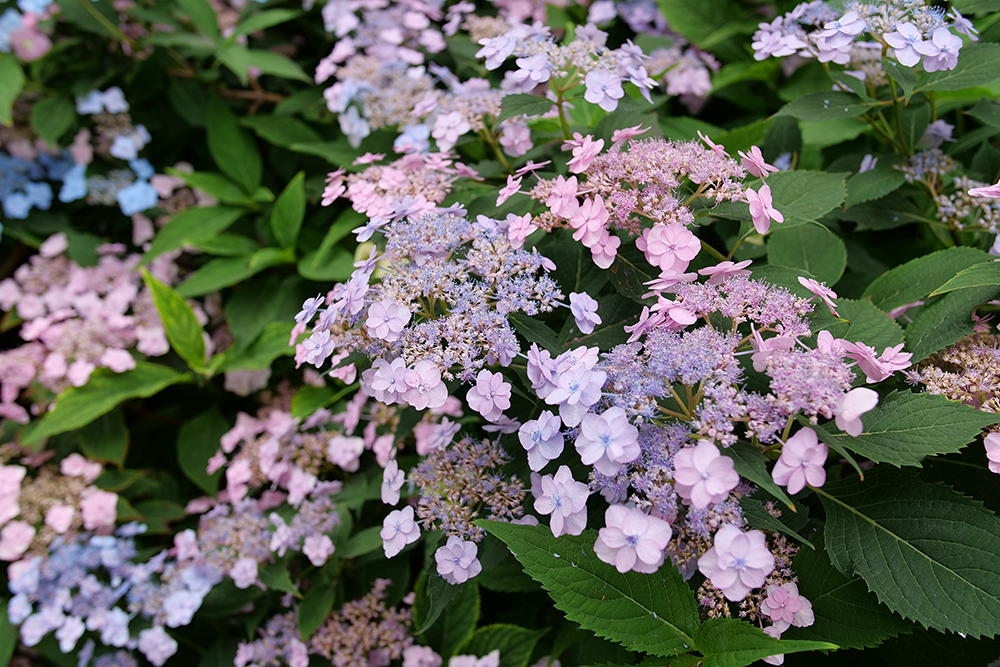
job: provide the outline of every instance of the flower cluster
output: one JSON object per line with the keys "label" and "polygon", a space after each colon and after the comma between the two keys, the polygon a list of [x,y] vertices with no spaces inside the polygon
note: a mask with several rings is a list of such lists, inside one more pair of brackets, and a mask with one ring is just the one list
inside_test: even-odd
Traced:
{"label": "flower cluster", "polygon": [[328,659],[337,667],[368,667],[373,664],[386,665],[389,661],[401,658],[405,649],[414,643],[410,633],[411,611],[402,609],[387,608],[384,601],[387,588],[392,582],[386,579],[377,579],[370,593],[360,599],[347,603],[338,611],[330,615],[310,640],[310,651]]}

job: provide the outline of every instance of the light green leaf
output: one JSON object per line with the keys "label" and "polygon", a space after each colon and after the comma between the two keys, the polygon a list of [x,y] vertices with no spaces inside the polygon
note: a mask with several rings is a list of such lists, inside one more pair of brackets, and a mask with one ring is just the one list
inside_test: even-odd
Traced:
{"label": "light green leaf", "polygon": [[729,0],[702,0],[698,2],[691,2],[687,0],[659,0],[657,4],[673,29],[702,48],[708,48],[733,35],[744,30],[746,26],[739,19],[743,14],[744,10],[740,5]]}
{"label": "light green leaf", "polygon": [[53,95],[35,102],[32,107],[30,116],[32,125],[40,137],[50,144],[57,145],[59,139],[70,127],[77,118],[74,102],[62,95]]}
{"label": "light green leaf", "polygon": [[196,373],[203,373],[205,368],[205,355],[204,332],[193,310],[179,293],[158,280],[143,267],[142,272],[143,280],[152,295],[155,306],[164,326],[168,340],[173,348],[188,364]]}
{"label": "light green leaf", "polygon": [[823,545],[823,533],[818,533],[812,538],[819,548],[815,550],[800,550],[793,563],[798,579],[799,593],[811,602],[815,619],[814,625],[804,628],[790,628],[782,637],[786,639],[812,640],[833,642],[842,648],[864,648],[879,645],[884,639],[915,630],[916,626],[894,614],[871,593],[860,577],[848,578],[834,567]]}
{"label": "light green leaf", "polygon": [[540,638],[548,633],[550,629],[531,630],[513,625],[505,624],[493,624],[480,628],[463,644],[456,649],[456,654],[477,656],[482,657],[494,650],[499,650],[499,667],[526,667],[535,645]]}
{"label": "light green leaf", "polygon": [[205,492],[214,496],[218,490],[219,482],[222,475],[221,469],[209,474],[206,469],[209,459],[220,450],[220,441],[223,435],[230,430],[231,426],[217,407],[212,407],[185,422],[178,431],[176,446],[178,464],[185,476]]}
{"label": "light green leaf", "polygon": [[205,295],[235,284],[248,278],[263,270],[264,266],[250,267],[249,263],[252,257],[241,256],[212,259],[198,269],[176,288],[178,293],[185,297],[192,298]]}
{"label": "light green leaf", "polygon": [[995,127],[1000,127],[1000,106],[994,101],[982,97],[973,109],[968,110],[968,114],[983,123]]}
{"label": "light green leaf", "polygon": [[817,650],[827,650],[839,648],[834,644],[825,642],[790,640],[775,640],[756,627],[745,621],[732,618],[724,619],[709,619],[699,628],[696,634],[697,649],[705,656],[703,667],[743,667],[771,655]]}
{"label": "light green leaf", "polygon": [[243,370],[263,370],[270,367],[274,360],[281,356],[293,356],[296,348],[288,345],[293,324],[289,322],[270,322],[263,329],[260,335],[249,347],[226,358],[220,370],[224,371]]}
{"label": "light green leaf", "polygon": [[248,205],[252,203],[246,194],[233,182],[221,174],[210,172],[183,172],[167,166],[166,173],[181,178],[189,186],[207,193],[224,204]]}
{"label": "light green leaf", "polygon": [[174,216],[157,234],[143,258],[142,264],[148,265],[151,260],[160,254],[180,248],[186,243],[194,243],[211,237],[225,230],[247,211],[244,209],[220,206],[212,207],[190,208]]}
{"label": "light green leaf", "polygon": [[675,567],[668,561],[655,576],[629,572],[621,575],[614,567],[599,560],[592,549],[598,533],[591,529],[578,536],[553,537],[545,526],[524,526],[486,521],[476,522],[507,544],[532,578],[540,582],[566,617],[598,635],[619,643],[631,650],[642,651],[659,656],[670,656],[689,651],[694,645],[693,636],[699,621],[694,595]]}
{"label": "light green leaf", "polygon": [[209,100],[206,117],[206,127],[209,152],[220,169],[243,189],[248,194],[254,193],[260,184],[261,179],[262,163],[260,154],[251,135],[244,129],[239,126],[235,116],[224,102],[216,96],[212,96]]}
{"label": "light green leaf", "polygon": [[551,109],[554,103],[546,97],[528,94],[513,94],[504,96],[502,100],[501,112],[496,120],[496,125],[507,119],[522,115],[535,116],[544,114]]}
{"label": "light green leaf", "polygon": [[891,164],[880,164],[871,170],[863,173],[857,173],[849,177],[846,182],[847,192],[845,207],[851,207],[864,202],[880,199],[901,187],[905,182],[905,176],[903,172],[893,168]]}
{"label": "light green leaf", "polygon": [[300,170],[287,186],[275,203],[271,216],[271,228],[280,245],[284,248],[293,247],[304,220],[306,204],[304,183],[305,173]]}
{"label": "light green leaf", "polygon": [[883,70],[903,89],[904,98],[907,102],[912,95],[917,81],[916,74],[912,67],[904,66],[893,60],[888,58],[883,58],[882,63]]}
{"label": "light green leaf", "polygon": [[906,330],[906,349],[913,354],[910,362],[915,363],[973,333],[974,324],[971,316],[976,307],[996,297],[1000,292],[1000,287],[985,286],[952,291],[934,302],[921,308],[916,314]]}
{"label": "light green leaf", "polygon": [[262,73],[305,82],[312,84],[312,80],[296,62],[284,55],[270,51],[258,50],[248,50],[249,65],[259,68]]}
{"label": "light green leaf", "polygon": [[852,478],[828,483],[817,491],[827,512],[826,547],[833,563],[841,572],[859,574],[885,605],[898,614],[932,628],[979,636],[1000,634],[1000,561],[994,556],[1000,552],[1000,520],[977,501],[971,500],[944,486],[922,482],[915,472],[876,467],[864,483]]}
{"label": "light green leaf", "polygon": [[235,74],[243,86],[247,86],[249,82],[249,69],[252,64],[249,49],[244,45],[237,43],[228,43],[215,51],[215,54],[219,61]]}
{"label": "light green leaf", "polygon": [[767,458],[760,450],[748,443],[741,441],[727,448],[722,448],[721,452],[733,460],[735,469],[738,474],[757,485],[766,492],[787,506],[790,510],[795,511],[795,505],[782,488],[775,484],[767,467]]}
{"label": "light green leaf", "polygon": [[955,91],[996,82],[997,74],[1000,69],[1000,44],[990,43],[978,43],[962,47],[955,69],[938,71],[922,77],[913,90],[913,93],[935,91]]}
{"label": "light green leaf", "polygon": [[965,268],[943,285],[931,292],[930,296],[936,296],[956,290],[983,287],[993,287],[1000,286],[1000,263],[988,261]]}
{"label": "light green leaf", "polygon": [[827,330],[836,337],[855,342],[862,342],[881,351],[888,347],[896,346],[904,341],[904,330],[884,312],[876,307],[868,300],[836,299],[837,309],[840,317],[835,319],[823,305],[817,307],[823,310],[813,318],[814,329]]}
{"label": "light green leaf", "polygon": [[291,579],[290,574],[286,565],[280,562],[274,562],[266,565],[259,569],[259,579],[268,589],[286,593],[290,593],[295,597],[301,599],[302,595],[295,586]]}
{"label": "light green leaf", "polygon": [[887,396],[871,411],[863,416],[864,429],[858,437],[852,437],[842,433],[834,433],[849,449],[873,461],[887,463],[897,466],[920,466],[924,457],[957,452],[976,439],[982,428],[1000,422],[1000,415],[981,411],[939,395],[895,391]]}
{"label": "light green leaf", "polygon": [[936,289],[947,282],[959,272],[977,263],[989,261],[990,257],[987,253],[974,248],[958,246],[928,254],[896,267],[879,277],[866,288],[863,298],[871,297],[872,303],[883,310],[888,311],[924,298]]}
{"label": "light green leaf", "polygon": [[[839,206],[844,200],[847,194],[844,174],[830,174],[822,172],[800,171],[774,173],[768,179],[768,184],[771,188],[774,208],[781,212],[785,219],[785,224],[817,221],[824,215]],[[772,229],[778,229],[782,225],[772,225]]]}
{"label": "light green leaf", "polygon": [[8,666],[18,643],[19,634],[17,628],[10,623],[7,607],[9,602],[5,599],[0,601],[0,665]]}
{"label": "light green leaf", "polygon": [[266,10],[251,16],[238,24],[234,34],[238,35],[248,35],[265,29],[297,18],[302,15],[302,11],[285,9],[275,9],[271,10]]}
{"label": "light green leaf", "polygon": [[152,396],[168,386],[183,381],[190,381],[190,376],[167,367],[139,360],[133,370],[118,373],[102,368],[95,371],[83,387],[71,387],[63,392],[56,400],[54,408],[32,427],[26,429],[21,441],[24,445],[33,446],[50,436],[79,428],[108,412],[121,403],[131,398]]}
{"label": "light green leaf", "polygon": [[815,92],[807,94],[787,104],[778,111],[776,115],[781,116],[785,115],[808,121],[826,121],[857,117],[871,109],[881,105],[877,102],[867,102],[852,93],[833,91],[826,92]]}
{"label": "light green leaf", "polygon": [[80,433],[80,444],[82,452],[91,459],[115,464],[121,470],[128,452],[130,437],[121,412],[117,410],[112,410],[84,427]]}
{"label": "light green leaf", "polygon": [[291,411],[292,416],[300,419],[304,419],[310,416],[317,410],[330,404],[336,394],[333,388],[327,386],[317,387],[305,385],[296,390],[292,400]]}
{"label": "light green leaf", "polygon": [[25,83],[25,77],[21,68],[13,54],[0,55],[0,125],[9,126],[13,124],[12,108]]}
{"label": "light green leaf", "polygon": [[190,18],[192,23],[202,32],[217,39],[221,39],[219,29],[216,13],[210,4],[205,0],[177,0],[178,4],[186,15]]}
{"label": "light green leaf", "polygon": [[375,551],[382,548],[383,541],[380,535],[383,526],[377,525],[366,528],[351,536],[347,542],[342,548],[338,548],[337,553],[340,557],[346,559],[361,556]]}
{"label": "light green leaf", "polygon": [[847,263],[847,255],[846,248],[842,240],[828,230],[815,225],[802,225],[790,228],[783,228],[779,225],[772,229],[768,237],[767,248],[769,264],[801,269],[810,273],[829,285],[835,284],[842,275]]}
{"label": "light green leaf", "polygon": [[227,257],[253,255],[260,247],[259,243],[248,237],[236,234],[221,233],[216,236],[192,242],[190,245],[208,254]]}
{"label": "light green leaf", "polygon": [[290,116],[264,115],[242,117],[239,122],[253,131],[262,139],[272,144],[287,147],[296,143],[323,142],[322,137],[308,125],[302,121]]}

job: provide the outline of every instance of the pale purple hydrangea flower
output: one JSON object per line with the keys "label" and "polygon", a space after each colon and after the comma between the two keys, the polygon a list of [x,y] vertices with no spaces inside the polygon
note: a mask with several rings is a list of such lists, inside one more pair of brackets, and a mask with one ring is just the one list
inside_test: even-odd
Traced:
{"label": "pale purple hydrangea flower", "polygon": [[600,560],[613,566],[621,573],[632,571],[649,574],[657,571],[664,563],[664,551],[672,535],[672,528],[666,521],[646,514],[636,508],[629,508],[622,505],[612,505],[605,511],[605,527],[600,529],[594,548],[596,554]]}
{"label": "pale purple hydrangea flower", "polygon": [[925,71],[932,72],[943,70],[951,70],[957,67],[959,52],[963,44],[962,38],[952,34],[947,27],[942,26],[936,29],[932,35],[931,39],[914,45],[914,49],[924,57],[923,63]]}
{"label": "pale purple hydrangea flower", "polygon": [[502,415],[503,411],[510,407],[510,401],[512,385],[506,382],[501,373],[493,373],[483,368],[478,374],[476,385],[470,389],[467,395],[467,400],[470,407],[478,412],[486,419],[491,422],[496,422]]}
{"label": "pale purple hydrangea flower", "polygon": [[744,533],[731,524],[724,524],[716,534],[713,547],[698,559],[698,568],[727,599],[735,602],[743,600],[752,589],[763,586],[767,577],[774,568],[774,557],[767,548],[765,535],[760,531],[754,530]]}
{"label": "pale purple hydrangea flower", "polygon": [[401,510],[395,510],[389,513],[385,519],[380,534],[383,540],[383,545],[386,557],[391,558],[400,553],[405,546],[419,539],[420,529],[414,518],[414,511],[412,506],[407,505]]}
{"label": "pale purple hydrangea flower", "polygon": [[826,472],[824,467],[828,454],[828,446],[824,443],[819,442],[815,431],[810,428],[802,428],[786,441],[779,459],[772,470],[772,476],[776,484],[787,487],[789,493],[794,495],[802,490],[808,484],[814,487],[820,487],[826,482]]}
{"label": "pale purple hydrangea flower", "polygon": [[536,420],[531,420],[522,425],[519,430],[519,439],[527,454],[529,468],[533,471],[539,471],[550,461],[560,457],[564,447],[564,438],[561,432],[562,421],[550,411],[544,410]]}
{"label": "pale purple hydrangea flower", "polygon": [[853,41],[855,37],[864,31],[866,27],[865,21],[861,19],[856,11],[849,11],[840,18],[825,24],[823,31],[817,33],[817,37],[823,39],[827,48],[838,49],[848,45]]}
{"label": "pale purple hydrangea flower", "polygon": [[439,547],[435,554],[435,558],[437,565],[437,572],[451,585],[461,584],[479,574],[482,570],[482,566],[477,557],[478,547],[474,542],[464,540],[455,536],[450,536],[445,546]]}
{"label": "pale purple hydrangea flower", "polygon": [[674,475],[676,492],[683,498],[691,501],[694,507],[701,509],[723,501],[739,483],[739,475],[734,469],[734,463],[732,459],[721,454],[715,444],[709,440],[703,438],[696,447],[687,447],[680,450],[674,458]]}
{"label": "pale purple hydrangea flower", "polygon": [[987,435],[984,440],[984,445],[988,460],[988,465],[991,472],[1000,474],[1000,433],[992,432]]}
{"label": "pale purple hydrangea flower", "polygon": [[386,465],[383,472],[383,480],[381,490],[381,499],[384,504],[395,505],[399,502],[400,496],[400,492],[405,480],[405,473],[399,469],[398,464],[395,459],[391,459]]}
{"label": "pale purple hydrangea flower", "polygon": [[560,406],[560,416],[565,424],[572,427],[579,425],[585,414],[600,400],[601,390],[607,377],[605,372],[591,370],[581,365],[573,367],[559,374],[555,383],[556,387],[544,398],[547,404]]}
{"label": "pale purple hydrangea flower", "polygon": [[576,325],[583,334],[589,334],[593,333],[595,326],[602,323],[602,319],[597,313],[599,303],[588,294],[584,293],[570,293],[569,298],[571,311],[575,320]]}
{"label": "pale purple hydrangea flower", "polygon": [[893,55],[903,66],[912,67],[918,64],[921,58],[920,48],[925,44],[918,27],[909,22],[896,25],[896,31],[883,35],[885,42],[893,48]]}
{"label": "pale purple hydrangea flower", "polygon": [[309,560],[312,565],[316,567],[322,567],[328,559],[335,551],[335,546],[329,536],[321,533],[314,533],[305,538],[302,552]]}
{"label": "pale purple hydrangea flower", "polygon": [[499,649],[495,649],[483,657],[478,658],[474,655],[464,655],[452,656],[449,661],[448,667],[499,667],[500,654]]}
{"label": "pale purple hydrangea flower", "polygon": [[863,387],[853,389],[845,394],[836,411],[835,422],[838,427],[853,437],[859,436],[864,428],[860,417],[874,408],[879,403],[879,394],[873,390]]}
{"label": "pale purple hydrangea flower", "polygon": [[791,582],[778,585],[772,584],[767,587],[768,597],[762,602],[760,612],[771,619],[780,634],[790,627],[808,627],[814,623],[815,618],[811,603],[808,599],[800,595],[796,584]]}
{"label": "pale purple hydrangea flower", "polygon": [[162,626],[157,625],[150,629],[142,630],[139,634],[137,648],[156,667],[160,667],[176,652],[178,645],[176,641],[168,635]]}
{"label": "pale purple hydrangea flower", "polygon": [[441,407],[448,398],[448,391],[441,378],[441,372],[433,362],[427,360],[423,360],[416,363],[412,370],[407,370],[403,376],[407,389],[402,394],[401,398],[418,410]]}
{"label": "pale purple hydrangea flower", "polygon": [[252,585],[257,581],[258,575],[258,564],[254,559],[247,557],[242,557],[235,562],[228,573],[237,589],[245,589]]}
{"label": "pale purple hydrangea flower", "polygon": [[575,481],[568,466],[562,465],[553,477],[548,475],[541,477],[539,484],[542,494],[534,500],[534,508],[539,514],[550,515],[550,528],[555,538],[565,534],[572,535],[580,535],[586,527],[587,519],[586,501],[589,495],[589,488],[587,484]]}
{"label": "pale purple hydrangea flower", "polygon": [[327,329],[313,333],[304,343],[306,351],[305,358],[306,362],[312,364],[318,368],[334,352],[334,344],[330,338],[330,333]]}
{"label": "pale purple hydrangea flower", "polygon": [[598,415],[594,413],[586,413],[580,425],[580,432],[575,442],[575,446],[584,464],[593,465],[598,472],[605,475],[616,475],[623,464],[634,461],[642,453],[638,441],[638,429],[628,422],[628,416],[622,408],[615,406]]}
{"label": "pale purple hydrangea flower", "polygon": [[511,78],[516,81],[521,82],[531,82],[532,86],[549,80],[550,74],[548,58],[543,54],[538,54],[525,58],[518,58],[515,62],[519,69],[511,74]]}
{"label": "pale purple hydrangea flower", "polygon": [[442,658],[432,648],[413,644],[403,649],[402,653],[403,663],[403,667],[441,667],[442,663]]}
{"label": "pale purple hydrangea flower", "polygon": [[301,311],[294,318],[297,323],[308,324],[318,311],[324,302],[324,298],[322,294],[318,294],[316,297],[307,299],[303,302]]}
{"label": "pale purple hydrangea flower", "polygon": [[390,300],[383,300],[372,304],[369,308],[366,324],[368,331],[373,337],[390,342],[398,340],[402,331],[410,319],[411,314],[408,308]]}
{"label": "pale purple hydrangea flower", "polygon": [[618,100],[624,96],[621,79],[616,73],[606,70],[588,72],[585,80],[586,90],[584,96],[586,101],[597,105],[604,110],[608,112],[614,111],[618,105]]}

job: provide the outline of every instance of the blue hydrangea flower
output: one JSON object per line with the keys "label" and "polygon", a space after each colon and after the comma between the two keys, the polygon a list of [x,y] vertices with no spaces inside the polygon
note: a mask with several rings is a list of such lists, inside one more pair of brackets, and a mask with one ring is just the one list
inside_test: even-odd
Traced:
{"label": "blue hydrangea flower", "polygon": [[158,196],[155,189],[147,182],[143,180],[139,180],[126,187],[118,191],[116,195],[116,199],[123,213],[128,216],[146,210],[155,206],[158,200]]}

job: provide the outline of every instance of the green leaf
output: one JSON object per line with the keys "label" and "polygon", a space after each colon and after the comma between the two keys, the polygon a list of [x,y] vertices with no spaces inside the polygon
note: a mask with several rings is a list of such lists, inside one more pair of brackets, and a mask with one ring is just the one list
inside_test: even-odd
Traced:
{"label": "green leaf", "polygon": [[209,459],[219,451],[221,437],[232,428],[217,407],[212,407],[185,422],[178,431],[176,446],[178,465],[187,478],[208,494],[215,496],[223,470],[218,470],[210,475],[206,470]]}
{"label": "green leaf", "polygon": [[766,132],[762,152],[766,160],[771,162],[783,153],[790,153],[794,154],[801,153],[802,147],[802,136],[797,119],[785,116],[779,116],[771,119]]}
{"label": "green leaf", "polygon": [[890,270],[871,283],[865,290],[863,298],[871,297],[872,303],[883,310],[888,311],[924,298],[936,289],[947,282],[959,272],[977,263],[989,261],[990,257],[987,253],[974,248],[958,246],[925,255]]}
{"label": "green leaf", "polygon": [[751,528],[766,530],[777,533],[787,535],[808,546],[812,549],[816,548],[809,540],[790,528],[766,510],[762,501],[749,497],[743,497],[739,501],[744,517]]}
{"label": "green leaf", "polygon": [[790,228],[783,228],[779,225],[773,229],[768,236],[767,249],[769,264],[801,269],[810,273],[829,285],[835,284],[842,275],[847,263],[847,252],[843,241],[828,230],[815,225],[802,225]]}
{"label": "green leaf", "polygon": [[298,615],[298,625],[301,639],[306,642],[323,623],[332,610],[335,600],[335,587],[331,585],[318,585],[313,587],[307,592],[299,606]]}
{"label": "green leaf", "polygon": [[253,131],[262,139],[272,144],[287,147],[297,143],[322,142],[322,137],[308,125],[302,121],[289,116],[263,115],[242,117],[239,122]]}
{"label": "green leaf", "polygon": [[302,595],[295,586],[291,579],[290,574],[286,565],[280,562],[274,562],[266,565],[259,569],[259,579],[268,589],[291,594],[295,597],[301,599]]}
{"label": "green leaf", "polygon": [[975,440],[984,427],[1000,422],[1000,414],[980,411],[939,395],[895,391],[887,396],[871,411],[863,416],[864,429],[858,437],[851,437],[841,433],[834,433],[849,449],[873,461],[887,463],[897,466],[920,466],[923,457],[956,452]]}
{"label": "green leaf", "polygon": [[243,86],[247,86],[249,82],[249,69],[252,65],[249,50],[246,46],[238,43],[229,42],[214,52],[219,61],[223,64],[235,74]]}
{"label": "green leaf", "polygon": [[72,126],[77,116],[74,103],[67,97],[60,95],[54,95],[38,101],[31,107],[31,123],[40,137],[50,144],[57,145],[60,137]]}
{"label": "green leaf", "polygon": [[328,405],[331,403],[336,393],[333,388],[327,386],[317,387],[306,385],[298,389],[292,399],[291,413],[293,417],[300,419],[305,419],[312,415],[315,411]]}
{"label": "green leaf", "polygon": [[147,527],[147,534],[153,535],[158,534],[163,535],[171,532],[169,524],[186,518],[187,514],[184,507],[176,503],[165,500],[147,500],[136,504],[134,509],[142,515],[142,521]]}
{"label": "green leaf", "polygon": [[181,178],[189,186],[205,192],[225,204],[247,205],[252,203],[244,192],[233,182],[221,174],[210,172],[184,172],[168,167],[166,170],[168,174]]}
{"label": "green leaf", "polygon": [[275,9],[271,10],[266,10],[251,16],[238,24],[234,34],[239,35],[248,35],[285,22],[295,19],[302,15],[302,11],[285,9]]}
{"label": "green leaf", "polygon": [[727,448],[722,448],[721,452],[733,460],[735,469],[738,474],[757,485],[766,492],[787,506],[790,510],[795,511],[795,505],[782,488],[775,484],[770,473],[767,468],[767,459],[761,451],[749,443],[741,441]]}
{"label": "green leaf", "polygon": [[540,638],[549,632],[549,629],[531,630],[510,624],[492,624],[478,629],[467,642],[458,647],[456,653],[481,657],[486,655],[494,650],[499,650],[499,667],[526,667],[535,645]]}
{"label": "green leaf", "polygon": [[[800,171],[778,172],[770,176],[768,182],[772,192],[773,206],[782,213],[785,219],[785,224],[817,221],[824,215],[839,206],[844,200],[847,194],[844,174],[830,174],[822,172]],[[771,226],[775,230],[782,226]]]}
{"label": "green leaf", "polygon": [[0,665],[7,667],[12,657],[18,643],[18,629],[10,623],[7,607],[9,602],[5,599],[0,601]]}
{"label": "green leaf", "polygon": [[522,115],[535,116],[541,115],[549,111],[555,103],[543,96],[527,94],[513,94],[504,96],[502,100],[501,112],[496,119],[496,125],[507,119]]}
{"label": "green leaf", "polygon": [[745,26],[738,18],[744,14],[744,9],[740,5],[729,0],[702,0],[698,2],[691,2],[687,0],[658,0],[658,6],[674,30],[702,48],[708,48],[733,35],[744,30]]}
{"label": "green leaf", "polygon": [[[464,589],[465,585],[451,585],[439,575],[429,561],[428,566],[422,571],[415,588],[416,597],[413,608],[414,634],[419,635],[427,631],[437,620],[453,598]],[[469,584],[476,587],[475,581]]]}
{"label": "green leaf", "polygon": [[807,94],[787,104],[778,111],[776,115],[781,116],[789,116],[808,121],[822,121],[837,120],[858,117],[874,107],[880,106],[879,102],[867,102],[852,93],[830,91],[828,92],[815,92]]}
{"label": "green leaf", "polygon": [[[430,624],[423,634],[426,643],[440,648],[440,653],[445,660],[455,654],[457,649],[473,635],[480,617],[480,594],[478,585],[474,580],[458,586],[452,586],[446,582],[436,573],[436,566],[431,558],[421,577],[426,579],[427,590],[432,590],[441,585],[457,589],[452,597],[449,597],[438,621]],[[432,582],[434,578],[441,580],[436,584]],[[446,592],[439,590],[441,594],[447,596]]]}
{"label": "green leaf", "polygon": [[509,593],[522,593],[539,591],[540,587],[538,583],[525,573],[521,564],[517,561],[503,542],[491,535],[487,535],[479,544],[479,557],[483,570],[476,578],[477,583],[483,588],[493,591]]}
{"label": "green leaf", "polygon": [[880,199],[901,187],[905,182],[905,174],[889,165],[880,163],[872,170],[862,173],[857,173],[849,177],[846,182],[847,190],[847,195],[844,205],[848,208],[864,202]]}
{"label": "green leaf", "polygon": [[205,0],[177,0],[178,4],[186,15],[190,18],[192,23],[202,32],[217,39],[221,39],[216,13],[210,4]]}
{"label": "green leaf", "polygon": [[291,322],[270,322],[263,329],[259,337],[249,346],[244,350],[228,356],[219,371],[248,370],[263,370],[269,368],[276,358],[283,356],[293,356],[296,348],[288,345],[293,325]]}
{"label": "green leaf", "polygon": [[152,295],[155,306],[164,326],[168,340],[173,348],[188,364],[196,373],[203,373],[205,368],[205,355],[204,332],[193,310],[179,293],[158,280],[143,267],[142,272],[143,280]]}
{"label": "green leaf", "polygon": [[973,109],[968,110],[968,114],[983,123],[995,127],[1000,127],[1000,107],[994,102],[982,97]]}
{"label": "green leaf", "polygon": [[129,447],[129,433],[120,410],[113,410],[95,420],[83,428],[80,433],[80,444],[82,452],[91,459],[115,464],[120,470],[123,466]]}
{"label": "green leaf", "polygon": [[249,237],[233,234],[222,233],[215,236],[193,242],[190,245],[208,254],[227,257],[251,255],[260,249],[260,245]]}
{"label": "green leaf", "polygon": [[688,651],[694,644],[693,636],[699,621],[694,595],[673,564],[668,561],[655,576],[631,572],[621,574],[614,567],[599,560],[592,549],[598,533],[591,529],[578,536],[553,537],[545,526],[524,526],[486,521],[476,522],[503,541],[525,567],[525,571],[549,592],[557,608],[564,612],[567,618],[598,635],[619,643],[631,650],[642,651],[659,656],[669,656]]}
{"label": "green leaf", "polygon": [[887,347],[895,346],[904,341],[904,330],[893,320],[867,300],[838,299],[836,303],[840,318],[835,318],[827,312],[824,306],[819,306],[825,310],[821,317],[814,317],[813,322],[816,329],[827,330],[836,337],[855,342],[863,342],[875,348],[880,352]]}
{"label": "green leaf", "polygon": [[296,62],[284,55],[270,51],[258,50],[248,50],[249,64],[260,69],[262,73],[305,82],[312,84],[312,79]]}
{"label": "green leaf", "polygon": [[[643,283],[655,279],[658,275],[658,270],[649,264],[644,255],[632,242],[621,246],[613,264],[608,270],[608,276],[619,293],[639,303],[643,303],[642,295],[649,292],[649,287]],[[593,261],[588,257],[583,257],[582,261]]]}
{"label": "green leaf", "polygon": [[697,648],[705,657],[703,667],[743,667],[768,656],[806,651],[835,649],[839,646],[825,642],[790,640],[776,640],[748,622],[731,618],[724,619],[709,619],[699,628],[695,636]]}
{"label": "green leaf", "polygon": [[142,264],[148,265],[151,260],[160,254],[174,250],[188,243],[194,243],[211,237],[225,230],[247,211],[244,209],[220,206],[210,207],[190,208],[174,216],[157,234],[143,258]]}
{"label": "green leaf", "polygon": [[994,556],[1000,552],[1000,520],[978,502],[965,497],[947,487],[923,482],[915,472],[876,467],[864,483],[853,479],[830,482],[817,491],[827,512],[826,545],[833,564],[842,572],[859,574],[885,605],[898,614],[932,628],[979,636],[1000,634],[1000,562]]}
{"label": "green leaf", "polygon": [[803,628],[791,628],[782,636],[787,639],[829,641],[843,648],[864,648],[879,645],[884,639],[913,631],[915,626],[896,615],[878,601],[877,597],[869,591],[861,577],[848,578],[834,567],[823,544],[823,533],[818,533],[812,538],[819,548],[815,550],[800,550],[793,563],[798,580],[799,593],[811,602],[815,619],[814,625]]}
{"label": "green leaf", "polygon": [[906,349],[913,354],[910,362],[915,363],[973,333],[974,324],[971,317],[976,307],[996,297],[1000,292],[1000,288],[987,286],[959,290],[951,292],[934,302],[921,308],[916,314],[906,330]]}
{"label": "green leaf", "polygon": [[242,281],[254,275],[265,268],[265,266],[251,267],[249,263],[253,256],[243,256],[212,259],[193,273],[176,288],[177,292],[184,297],[193,298],[214,292]]}
{"label": "green leaf", "polygon": [[811,424],[805,415],[799,415],[798,421],[801,426],[813,429],[819,440],[827,445],[849,463],[857,473],[859,477],[863,480],[865,476],[863,471],[851,454],[844,446],[841,440],[831,435],[823,426],[816,424]]}
{"label": "green leaf", "polygon": [[82,427],[108,412],[121,403],[131,398],[152,396],[168,386],[183,381],[190,381],[190,376],[167,367],[139,360],[134,369],[119,374],[103,368],[94,371],[87,384],[80,387],[69,387],[56,400],[54,408],[30,429],[26,429],[21,441],[23,445],[34,446],[47,437]]}
{"label": "green leaf", "polygon": [[216,96],[212,96],[209,100],[206,117],[206,127],[209,152],[218,167],[248,194],[253,194],[261,182],[262,161],[252,136],[239,126],[235,116],[224,102]]}
{"label": "green leaf", "polygon": [[383,527],[376,525],[362,530],[352,536],[343,547],[337,550],[337,554],[342,558],[346,559],[361,556],[375,551],[382,548],[383,543],[380,533]]}
{"label": "green leaf", "polygon": [[990,84],[996,81],[997,73],[1000,69],[1000,44],[990,43],[979,43],[965,46],[961,49],[956,68],[952,70],[943,70],[929,74],[921,79],[913,90],[913,93],[935,91],[955,91]]}
{"label": "green leaf", "polygon": [[561,351],[561,347],[558,341],[558,334],[541,321],[518,312],[508,314],[508,319],[516,331],[522,335],[529,343],[537,343],[540,348],[548,350],[556,357]]}
{"label": "green leaf", "polygon": [[905,100],[908,101],[912,95],[917,81],[916,74],[912,67],[904,66],[893,60],[888,58],[883,58],[882,63],[883,70],[902,88]]}
{"label": "green leaf", "polygon": [[284,248],[293,247],[304,220],[306,204],[304,183],[305,173],[300,171],[289,183],[276,201],[271,216],[271,228],[279,244]]}
{"label": "green leaf", "polygon": [[352,210],[349,210],[339,216],[337,220],[329,229],[318,249],[314,252],[309,253],[299,261],[297,267],[299,274],[308,279],[321,281],[330,280],[346,280],[353,270],[353,253],[337,245],[340,240],[348,236],[353,229],[364,224],[366,220],[365,216]]}
{"label": "green leaf", "polygon": [[855,205],[843,212],[837,214],[840,219],[858,223],[857,231],[879,231],[893,229],[916,222],[927,222],[928,220],[910,198],[904,196],[896,192],[888,195],[878,200]]}
{"label": "green leaf", "polygon": [[971,288],[1000,286],[1000,264],[992,261],[973,265],[963,270],[943,285],[931,292],[930,296],[936,296],[957,290]]}
{"label": "green leaf", "polygon": [[25,83],[25,78],[21,68],[13,54],[0,55],[0,125],[9,126],[13,124],[12,108]]}

